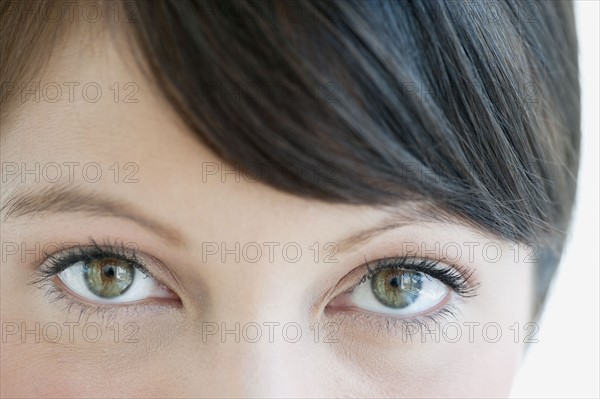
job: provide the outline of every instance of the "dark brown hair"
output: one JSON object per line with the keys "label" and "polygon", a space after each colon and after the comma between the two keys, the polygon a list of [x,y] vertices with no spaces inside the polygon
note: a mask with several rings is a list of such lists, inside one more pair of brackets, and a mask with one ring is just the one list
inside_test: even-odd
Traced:
{"label": "dark brown hair", "polygon": [[[349,204],[393,205],[405,200],[422,201],[441,214],[453,215],[503,239],[539,245],[538,302],[542,301],[562,251],[574,203],[579,156],[580,120],[577,45],[572,4],[560,1],[521,2],[401,1],[304,1],[296,2],[163,0],[122,2],[132,21],[126,28],[150,76],[192,131],[220,157],[246,172],[256,175],[256,165],[272,165],[277,170],[266,183],[299,196]],[[22,43],[35,42],[31,26],[17,25],[8,18],[7,4],[1,4],[2,82],[22,61],[23,54],[14,49]]]}

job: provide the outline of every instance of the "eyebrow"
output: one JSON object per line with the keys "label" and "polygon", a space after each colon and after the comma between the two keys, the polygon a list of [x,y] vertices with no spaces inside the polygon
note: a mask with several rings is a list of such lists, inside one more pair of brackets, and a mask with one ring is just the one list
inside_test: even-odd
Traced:
{"label": "eyebrow", "polygon": [[379,225],[359,231],[337,242],[337,246],[340,252],[344,252],[355,246],[363,244],[386,231],[387,231],[413,224],[412,222],[404,220],[405,221],[396,220],[393,217],[385,220]]}
{"label": "eyebrow", "polygon": [[342,239],[337,242],[337,246],[340,252],[344,252],[355,246],[363,244],[377,236],[387,231],[394,230],[402,227],[415,226],[419,224],[430,223],[441,224],[454,222],[444,212],[426,204],[423,203],[408,210],[404,206],[392,207],[388,207],[384,210],[390,215],[388,217],[376,225],[372,227],[361,230]]}
{"label": "eyebrow", "polygon": [[50,214],[80,212],[95,216],[104,216],[128,219],[145,228],[174,245],[183,246],[184,240],[180,232],[174,228],[145,215],[128,202],[101,194],[87,191],[77,188],[55,185],[38,191],[24,190],[12,194],[0,208],[0,214],[4,222],[11,218],[19,217],[28,215],[50,213]]}
{"label": "eyebrow", "polygon": [[[80,212],[95,216],[104,216],[128,219],[145,228],[174,245],[181,247],[186,244],[181,233],[176,229],[143,214],[128,202],[98,193],[89,192],[78,188],[56,185],[38,191],[24,190],[11,195],[7,201],[0,207],[0,216],[4,222],[12,218],[36,214],[51,213],[71,213]],[[383,232],[420,223],[443,223],[445,220],[432,216],[436,213],[420,206],[410,212],[403,211],[396,207],[386,210],[391,216],[375,226],[358,231],[336,242],[339,252],[346,252],[349,248],[365,243]]]}

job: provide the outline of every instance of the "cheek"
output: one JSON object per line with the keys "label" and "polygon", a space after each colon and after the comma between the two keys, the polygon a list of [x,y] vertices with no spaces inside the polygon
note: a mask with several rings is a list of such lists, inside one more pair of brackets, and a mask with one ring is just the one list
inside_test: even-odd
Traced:
{"label": "cheek", "polygon": [[453,354],[454,364],[449,366],[456,369],[449,374],[453,382],[447,381],[447,385],[453,384],[455,391],[445,391],[452,396],[467,397],[508,397],[515,374],[519,366],[523,344],[513,342],[509,339],[503,339],[498,342],[492,343],[485,342],[481,343],[465,344],[463,349],[457,351]]}
{"label": "cheek", "polygon": [[465,339],[456,343],[446,342],[443,337],[439,342],[421,343],[418,336],[413,337],[413,343],[363,339],[355,339],[352,344],[342,344],[337,348],[340,367],[350,371],[345,379],[362,382],[353,395],[377,397],[505,397],[509,394],[514,376],[520,361],[522,345],[514,343],[511,336],[505,332],[503,339],[493,343],[481,339],[481,335],[474,335],[474,342],[469,342],[464,331]]}
{"label": "cheek", "polygon": [[[296,347],[285,347],[277,353],[287,355],[286,348],[294,356],[276,356],[272,348],[265,348],[261,355],[262,362],[249,361],[253,366],[246,370],[240,369],[240,357],[234,357],[225,362],[220,354],[223,348],[214,348],[216,352],[199,350],[190,345],[191,352],[179,353],[175,356],[162,355],[144,362],[137,362],[134,356],[122,356],[109,350],[107,354],[88,347],[55,349],[46,344],[32,344],[27,347],[3,347],[3,359],[11,359],[9,364],[2,360],[2,397],[107,397],[167,397],[205,394],[213,389],[215,393],[239,383],[241,376],[257,376],[239,394],[251,392],[262,379],[269,381],[269,387],[262,387],[258,392],[267,392],[277,384],[279,394],[292,394],[304,391],[311,395],[377,397],[505,397],[509,392],[513,376],[519,360],[520,346],[506,342],[488,343],[441,343],[418,344],[396,343],[371,345],[366,340],[355,344],[343,342],[325,347],[307,346],[300,357]],[[277,376],[262,375],[268,368]],[[273,369],[278,360],[281,365]]]}
{"label": "cheek", "polygon": [[[68,350],[66,354],[58,355],[50,355],[54,350],[39,347],[34,350],[20,350],[19,356],[12,353],[2,356],[11,359],[10,365],[2,361],[2,397],[44,397],[71,398],[118,397],[169,397],[178,396],[178,386],[174,384],[178,376],[171,376],[172,386],[166,381],[160,381],[145,372],[144,368],[136,367],[130,367],[131,362],[116,356],[111,359],[98,360],[93,351],[83,350],[77,353]],[[152,372],[156,373],[161,367],[157,364],[151,364]]]}

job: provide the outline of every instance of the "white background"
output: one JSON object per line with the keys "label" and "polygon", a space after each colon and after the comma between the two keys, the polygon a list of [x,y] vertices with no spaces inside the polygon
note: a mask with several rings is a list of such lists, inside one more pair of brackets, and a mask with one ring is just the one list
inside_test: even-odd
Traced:
{"label": "white background", "polygon": [[575,2],[580,56],[580,79],[582,90],[582,153],[578,192],[572,233],[542,319],[540,331],[538,335],[539,343],[532,344],[513,387],[512,397],[575,398],[600,397],[599,382],[599,270],[600,266],[599,253],[599,117],[600,113],[599,90],[599,37],[600,3],[596,0]]}

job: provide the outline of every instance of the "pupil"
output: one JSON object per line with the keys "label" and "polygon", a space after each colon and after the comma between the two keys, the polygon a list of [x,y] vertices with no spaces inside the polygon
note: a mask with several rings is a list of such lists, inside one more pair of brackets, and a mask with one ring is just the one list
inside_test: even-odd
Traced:
{"label": "pupil", "polygon": [[394,288],[398,288],[400,286],[400,282],[398,277],[397,276],[391,279],[389,284]]}
{"label": "pupil", "polygon": [[115,276],[115,271],[113,267],[112,266],[108,266],[110,267],[105,268],[105,274],[107,277],[111,277],[111,278]]}

